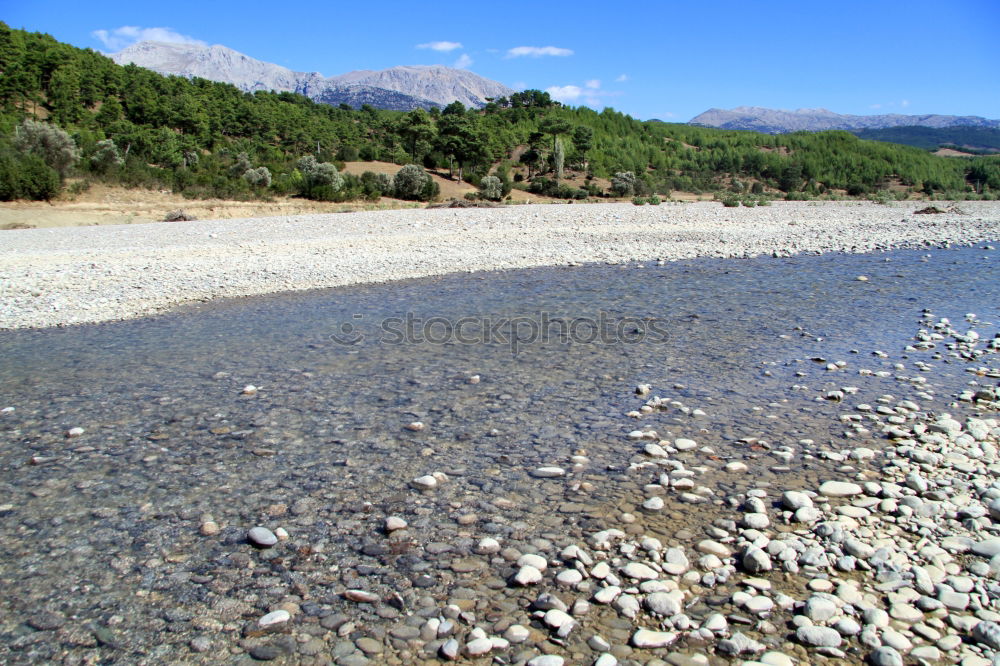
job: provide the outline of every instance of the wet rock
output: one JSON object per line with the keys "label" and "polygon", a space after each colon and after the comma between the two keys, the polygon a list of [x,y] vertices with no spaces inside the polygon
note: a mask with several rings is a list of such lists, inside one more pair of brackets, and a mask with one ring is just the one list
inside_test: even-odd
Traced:
{"label": "wet rock", "polygon": [[553,466],[544,466],[534,469],[531,473],[531,475],[537,478],[555,478],[565,476],[566,472],[564,468]]}
{"label": "wet rock", "polygon": [[542,572],[533,566],[526,565],[520,567],[513,579],[515,583],[521,586],[525,586],[535,584],[543,580]]}
{"label": "wet rock", "polygon": [[276,610],[259,618],[257,624],[259,628],[269,628],[279,624],[288,622],[291,618],[290,613],[286,610]]}
{"label": "wet rock", "polygon": [[384,527],[386,532],[390,533],[396,531],[406,529],[408,526],[407,522],[402,518],[394,516],[391,516],[386,519]]}
{"label": "wet rock", "polygon": [[756,654],[765,650],[766,646],[740,632],[736,632],[730,637],[719,641],[717,648],[720,653],[734,656]]}
{"label": "wet rock", "polygon": [[275,534],[265,527],[258,526],[248,530],[247,537],[248,541],[253,545],[259,548],[268,548],[272,547],[278,543],[278,538]]}

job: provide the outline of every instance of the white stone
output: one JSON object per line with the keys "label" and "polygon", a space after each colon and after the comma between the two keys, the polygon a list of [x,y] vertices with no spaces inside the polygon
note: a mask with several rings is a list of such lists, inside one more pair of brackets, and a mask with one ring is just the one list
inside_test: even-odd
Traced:
{"label": "white stone", "polygon": [[677,640],[678,634],[673,632],[666,632],[654,631],[639,627],[633,635],[631,641],[633,646],[639,648],[660,648],[669,646]]}
{"label": "white stone", "polygon": [[438,485],[438,480],[432,475],[425,475],[412,479],[409,484],[414,488],[421,490],[428,490],[436,488]]}
{"label": "white stone", "polygon": [[638,580],[651,580],[659,578],[659,573],[647,565],[637,562],[630,562],[621,569],[622,573],[627,577]]}
{"label": "white stone", "polygon": [[818,489],[819,494],[828,497],[845,497],[863,494],[863,488],[859,485],[854,483],[837,481],[826,481]]}
{"label": "white stone", "polygon": [[532,476],[539,478],[553,478],[565,476],[566,472],[564,468],[553,466],[543,466],[532,471]]}
{"label": "white stone", "polygon": [[526,586],[540,582],[543,578],[541,571],[534,567],[529,565],[521,567],[514,577],[515,582],[522,586]]}
{"label": "white stone", "polygon": [[291,616],[287,610],[277,610],[260,617],[257,623],[259,627],[263,628],[287,622],[290,620]]}

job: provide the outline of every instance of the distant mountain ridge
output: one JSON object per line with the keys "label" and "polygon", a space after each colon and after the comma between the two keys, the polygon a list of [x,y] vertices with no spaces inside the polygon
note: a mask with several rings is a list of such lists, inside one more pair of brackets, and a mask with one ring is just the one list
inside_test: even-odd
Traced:
{"label": "distant mountain ridge", "polygon": [[134,64],[160,73],[202,78],[232,84],[245,91],[269,90],[302,94],[318,102],[335,105],[346,103],[356,108],[364,104],[391,110],[440,107],[456,101],[470,107],[483,107],[488,97],[500,97],[514,93],[512,89],[468,71],[439,66],[401,66],[379,71],[356,71],[333,77],[325,77],[317,72],[297,72],[279,65],[258,60],[227,47],[145,41],[131,45],[110,57],[119,64]]}
{"label": "distant mountain ridge", "polygon": [[726,129],[747,130],[775,134],[804,131],[880,129],[903,126],[916,126],[942,128],[962,126],[969,127],[1000,128],[1000,120],[992,120],[977,116],[958,116],[931,114],[923,115],[888,114],[867,116],[840,114],[824,109],[799,109],[794,111],[756,107],[743,106],[728,110],[713,108],[691,119],[690,124]]}

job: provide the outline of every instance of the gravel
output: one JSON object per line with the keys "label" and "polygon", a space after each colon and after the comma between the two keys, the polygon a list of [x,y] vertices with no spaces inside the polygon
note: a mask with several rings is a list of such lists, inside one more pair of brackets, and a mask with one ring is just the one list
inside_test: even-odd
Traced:
{"label": "gravel", "polygon": [[118,226],[73,227],[4,231],[0,237],[0,281],[6,286],[0,329],[55,326],[126,319],[163,312],[179,305],[222,298],[405,279],[456,272],[495,270],[576,263],[669,260],[700,256],[735,257],[841,251],[852,252],[953,243],[967,244],[997,239],[1000,205],[994,202],[962,202],[962,213],[912,217],[919,201],[887,205],[853,202],[779,202],[764,208],[725,208],[716,202],[637,207],[630,204],[565,205],[529,205],[495,209],[425,209]]}

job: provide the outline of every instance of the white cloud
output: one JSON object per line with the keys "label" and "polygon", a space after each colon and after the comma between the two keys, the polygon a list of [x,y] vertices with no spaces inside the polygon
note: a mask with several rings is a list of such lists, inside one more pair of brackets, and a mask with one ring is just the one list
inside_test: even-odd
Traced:
{"label": "white cloud", "polygon": [[579,86],[571,85],[564,86],[553,86],[546,89],[546,91],[554,99],[561,102],[566,102],[576,100],[583,94],[583,90]]}
{"label": "white cloud", "polygon": [[908,107],[910,105],[910,101],[906,99],[903,99],[901,102],[901,106],[904,108]]}
{"label": "white cloud", "polygon": [[623,73],[616,78],[615,81],[620,83],[628,81],[629,79],[628,75]]}
{"label": "white cloud", "polygon": [[417,45],[416,48],[421,49],[428,49],[441,52],[449,52],[463,47],[462,43],[447,41],[437,41]]}
{"label": "white cloud", "polygon": [[170,28],[162,27],[145,28],[137,26],[123,26],[112,30],[96,30],[92,32],[92,36],[100,40],[109,51],[116,52],[134,43],[141,41],[155,41],[172,43],[191,44],[207,46],[205,42],[177,32]]}
{"label": "white cloud", "polygon": [[882,105],[880,104],[873,104],[869,106],[872,109],[878,110],[876,109],[881,109]]}
{"label": "white cloud", "polygon": [[555,56],[560,57],[571,56],[574,52],[569,49],[551,46],[540,47],[530,46],[520,46],[509,49],[506,56],[508,58],[522,57],[526,56],[535,58],[545,56]]}
{"label": "white cloud", "polygon": [[592,79],[585,82],[583,87],[575,85],[552,86],[544,89],[554,100],[564,103],[582,103],[592,108],[602,108],[605,104],[603,99],[611,97],[618,97],[622,95],[622,91],[607,90],[601,89],[601,82],[597,79]]}
{"label": "white cloud", "polygon": [[460,69],[466,69],[470,67],[474,62],[472,58],[467,54],[462,54],[452,66],[453,68]]}

